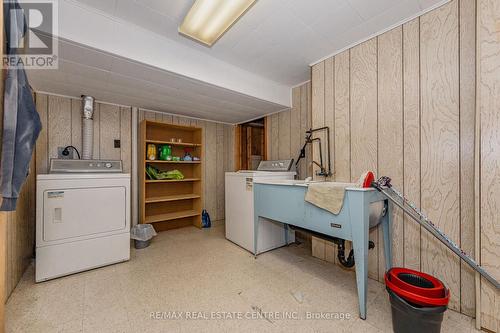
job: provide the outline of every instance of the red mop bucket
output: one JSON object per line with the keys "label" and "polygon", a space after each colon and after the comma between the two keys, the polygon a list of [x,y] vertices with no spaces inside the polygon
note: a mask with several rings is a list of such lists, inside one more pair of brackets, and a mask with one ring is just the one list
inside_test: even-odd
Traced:
{"label": "red mop bucket", "polygon": [[441,298],[446,295],[446,291],[442,282],[438,279],[428,274],[413,270],[401,268],[393,268],[387,272],[389,281],[401,289],[421,296],[433,298]]}
{"label": "red mop bucket", "polygon": [[441,281],[430,275],[420,272],[403,268],[391,268],[385,275],[386,286],[396,294],[410,303],[425,307],[442,306],[447,306],[449,301],[450,294],[448,289],[446,289]]}
{"label": "red mop bucket", "polygon": [[386,287],[390,297],[392,313],[392,319],[394,332],[399,333],[425,332],[430,333],[438,333],[440,332],[443,315],[447,308],[450,296],[450,292],[439,279],[425,273],[403,268],[391,268],[385,275]]}

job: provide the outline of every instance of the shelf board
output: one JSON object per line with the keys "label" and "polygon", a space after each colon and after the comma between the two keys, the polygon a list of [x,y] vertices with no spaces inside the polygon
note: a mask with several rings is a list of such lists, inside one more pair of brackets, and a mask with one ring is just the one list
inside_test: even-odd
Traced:
{"label": "shelf board", "polygon": [[157,127],[161,127],[169,129],[176,129],[184,131],[193,132],[200,131],[203,129],[202,128],[194,126],[184,125],[171,124],[162,122],[158,122],[153,120],[148,120],[146,119],[142,121],[144,122],[149,126]]}
{"label": "shelf board", "polygon": [[175,179],[157,180],[145,180],[146,183],[168,183],[185,182],[194,182],[202,180],[199,178],[185,178],[183,179]]}
{"label": "shelf board", "polygon": [[182,211],[181,211],[170,213],[161,214],[148,216],[145,217],[145,223],[153,223],[172,220],[184,218],[197,216],[202,215],[198,212],[194,210],[184,210]]}
{"label": "shelf board", "polygon": [[156,160],[145,160],[145,163],[162,163],[179,164],[199,164],[202,162],[200,161],[174,161]]}
{"label": "shelf board", "polygon": [[202,145],[197,143],[193,143],[181,142],[183,143],[167,141],[153,140],[146,140],[146,144],[149,143],[155,144],[170,145],[175,146],[194,147],[199,147]]}
{"label": "shelf board", "polygon": [[194,194],[178,194],[180,195],[176,195],[160,196],[147,198],[145,199],[145,203],[153,203],[168,202],[181,200],[196,199],[201,197],[200,195]]}

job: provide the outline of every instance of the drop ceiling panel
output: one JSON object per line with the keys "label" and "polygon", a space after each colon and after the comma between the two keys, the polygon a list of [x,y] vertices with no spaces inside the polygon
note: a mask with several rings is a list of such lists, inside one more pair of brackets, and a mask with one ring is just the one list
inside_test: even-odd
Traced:
{"label": "drop ceiling panel", "polygon": [[[110,13],[114,13],[115,8],[117,0],[79,0],[79,2],[80,2],[91,7],[93,7],[104,12]],[[123,0],[119,0],[117,1],[121,1]]]}
{"label": "drop ceiling panel", "polygon": [[[208,105],[224,109],[230,109],[234,112],[243,114],[252,113],[259,114],[260,112],[269,110],[271,112],[276,110],[276,106],[272,105],[263,108],[263,103],[252,98],[249,98],[243,95],[234,96],[234,94],[228,95],[224,90],[215,88],[215,87],[186,79],[181,79],[177,76],[168,73],[163,75],[166,80],[160,83],[155,82],[152,80],[147,80],[148,73],[159,75],[159,71],[134,63],[130,68],[137,68],[137,72],[131,71],[125,73],[119,72],[113,65],[113,72],[109,77],[107,84],[109,89],[116,87],[123,90],[127,89],[131,93],[134,91],[146,91],[152,94],[172,96],[184,100],[198,103],[199,106]],[[140,71],[141,75],[134,75],[139,73]]]}
{"label": "drop ceiling panel", "polygon": [[59,43],[59,57],[62,59],[70,59],[75,62],[84,65],[101,68],[105,70],[110,70],[113,58],[108,55],[97,50],[86,47],[82,47],[78,45],[73,43],[69,43],[61,40]]}
{"label": "drop ceiling panel", "polygon": [[172,81],[171,75],[163,71],[152,68],[143,64],[138,63],[134,61],[129,61],[125,59],[121,58],[114,57],[111,68],[111,72],[132,77],[138,79],[140,79],[158,83],[161,84],[170,84]]}
{"label": "drop ceiling panel", "polygon": [[[232,26],[230,30],[225,33],[209,50],[221,57],[228,56],[226,57],[231,58],[231,54],[226,51],[232,48],[241,41],[251,37],[256,29],[265,22],[281,12],[282,6],[281,1],[270,0],[272,1],[257,1],[247,13],[237,21],[237,23]],[[186,38],[177,38],[192,47],[194,44]],[[207,52],[207,48],[203,47],[203,51]],[[178,22],[182,22],[182,18],[180,18]]]}
{"label": "drop ceiling panel", "polygon": [[368,20],[373,17],[379,15],[397,5],[402,1],[398,0],[379,0],[375,1],[359,0],[348,0],[351,5],[359,14],[364,20]]}
{"label": "drop ceiling panel", "polygon": [[348,4],[347,0],[314,0],[310,1],[298,0],[287,0],[287,5],[291,8],[294,13],[303,23],[311,25],[318,19],[318,16],[327,16],[331,18],[338,17],[338,10]]}
{"label": "drop ceiling panel", "polygon": [[77,97],[83,94],[89,94],[100,100],[123,105],[128,105],[173,113],[182,115],[232,123],[241,122],[281,110],[283,106],[238,93],[143,64],[114,55],[96,50],[71,42],[60,39],[59,44],[61,48],[59,70],[31,70],[27,71],[30,82],[35,90]]}
{"label": "drop ceiling panel", "polygon": [[434,6],[438,5],[444,2],[441,0],[419,0],[420,7],[423,9],[430,8],[434,7]]}
{"label": "drop ceiling panel", "polygon": [[66,74],[72,76],[76,76],[87,79],[92,80],[96,82],[105,82],[108,80],[110,73],[109,71],[94,67],[90,66],[83,65],[79,63],[62,59],[60,59],[59,64],[59,69]]}
{"label": "drop ceiling panel", "polygon": [[[68,31],[64,32],[67,34],[74,34],[82,36],[89,36],[75,42],[84,45],[91,45],[94,43],[106,44],[113,45],[116,41],[116,37],[120,36],[120,32],[115,29],[114,22],[103,15],[92,15],[93,9],[78,1],[76,3],[80,5],[78,9],[80,15],[66,15],[62,14],[71,4],[67,1],[60,0],[58,4],[59,6],[59,26],[67,27]],[[80,34],[80,27],[86,27],[85,35]],[[92,17],[92,21],[89,21],[89,17]],[[103,0],[107,2],[111,0]],[[104,30],[108,33],[103,33]],[[113,13],[107,13],[111,15]]]}
{"label": "drop ceiling panel", "polygon": [[195,0],[167,0],[169,1],[161,0],[143,0],[138,2],[142,3],[141,4],[154,10],[158,12],[163,15],[176,19],[180,17],[184,17],[187,13],[191,7]]}
{"label": "drop ceiling panel", "polygon": [[133,0],[118,0],[116,4],[115,15],[131,23],[139,25],[144,28],[163,35],[167,30],[168,24],[171,19],[163,15],[157,11]]}
{"label": "drop ceiling panel", "polygon": [[[332,16],[328,13],[324,13],[317,15],[316,20],[311,23],[311,27],[313,31],[321,31],[324,38],[325,38],[331,43],[337,41],[340,35],[342,35],[351,28],[361,25],[363,21],[361,17],[353,7],[347,4],[336,9],[336,19],[332,21]],[[330,48],[335,45],[330,44]]]}
{"label": "drop ceiling panel", "polygon": [[[82,14],[75,18],[62,15],[60,19],[69,30],[84,26],[90,33],[72,42],[60,40],[61,67],[59,71],[33,71],[29,74],[37,89],[72,95],[91,92],[99,99],[108,99],[120,104],[131,104],[135,106],[181,113],[188,116],[203,115],[210,119],[232,122],[245,120],[281,110],[283,106],[219,87],[149,65],[158,63],[157,59],[165,59],[165,52],[176,45],[188,46],[182,57],[169,58],[177,67],[199,65],[207,55],[259,77],[290,87],[309,79],[310,73],[308,65],[374,35],[418,14],[444,0],[259,0],[211,49],[177,34],[177,28],[195,0],[60,0],[62,10],[71,3],[78,4]],[[93,39],[111,46],[108,53],[84,46],[93,44]],[[125,45],[130,46],[133,40],[137,45],[125,54],[117,54],[116,50]],[[236,68],[227,66],[232,72],[220,71],[220,78],[230,78]],[[157,52],[148,52],[147,44],[165,46]],[[106,13],[88,23],[88,15],[93,12]],[[253,82],[251,77],[247,81],[237,81],[233,84]],[[68,35],[79,36],[76,30]],[[136,42],[142,38],[143,43]]]}
{"label": "drop ceiling panel", "polygon": [[[401,9],[401,0],[260,0],[211,48],[199,44],[178,34],[177,28],[195,0],[133,0],[103,1],[106,5],[94,0],[81,1],[87,4],[106,11],[110,14],[194,49],[211,55],[236,66],[276,82],[292,86],[309,79],[309,73],[303,70],[310,64],[325,57],[418,14],[423,10],[438,3],[438,0],[415,0],[405,1],[406,9]],[[287,65],[276,69],[276,60],[284,53],[288,54]],[[373,19],[384,15],[386,21],[381,24],[379,20]]]}
{"label": "drop ceiling panel", "polygon": [[52,80],[46,78],[38,77],[30,77],[30,85],[38,91],[37,87],[45,87],[40,91],[51,93],[63,95],[76,97],[81,95],[82,91],[81,87],[73,87],[61,82]]}

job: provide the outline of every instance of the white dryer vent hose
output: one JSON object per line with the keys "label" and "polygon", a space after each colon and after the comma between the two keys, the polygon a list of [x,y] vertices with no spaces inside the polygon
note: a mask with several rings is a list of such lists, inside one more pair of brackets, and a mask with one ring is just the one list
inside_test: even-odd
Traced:
{"label": "white dryer vent hose", "polygon": [[82,96],[82,103],[83,107],[82,112],[82,159],[88,160],[93,158],[93,124],[94,102],[94,98],[90,96]]}

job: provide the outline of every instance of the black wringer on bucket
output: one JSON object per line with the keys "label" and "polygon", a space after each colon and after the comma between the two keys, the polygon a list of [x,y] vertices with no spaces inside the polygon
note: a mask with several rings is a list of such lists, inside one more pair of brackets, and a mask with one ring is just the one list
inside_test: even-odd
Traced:
{"label": "black wringer on bucket", "polygon": [[385,277],[386,288],[389,293],[392,311],[392,317],[393,329],[395,333],[410,333],[414,332],[439,333],[440,331],[444,313],[447,309],[450,296],[450,292],[439,279],[427,274],[417,271],[409,269],[395,267],[386,272]]}

